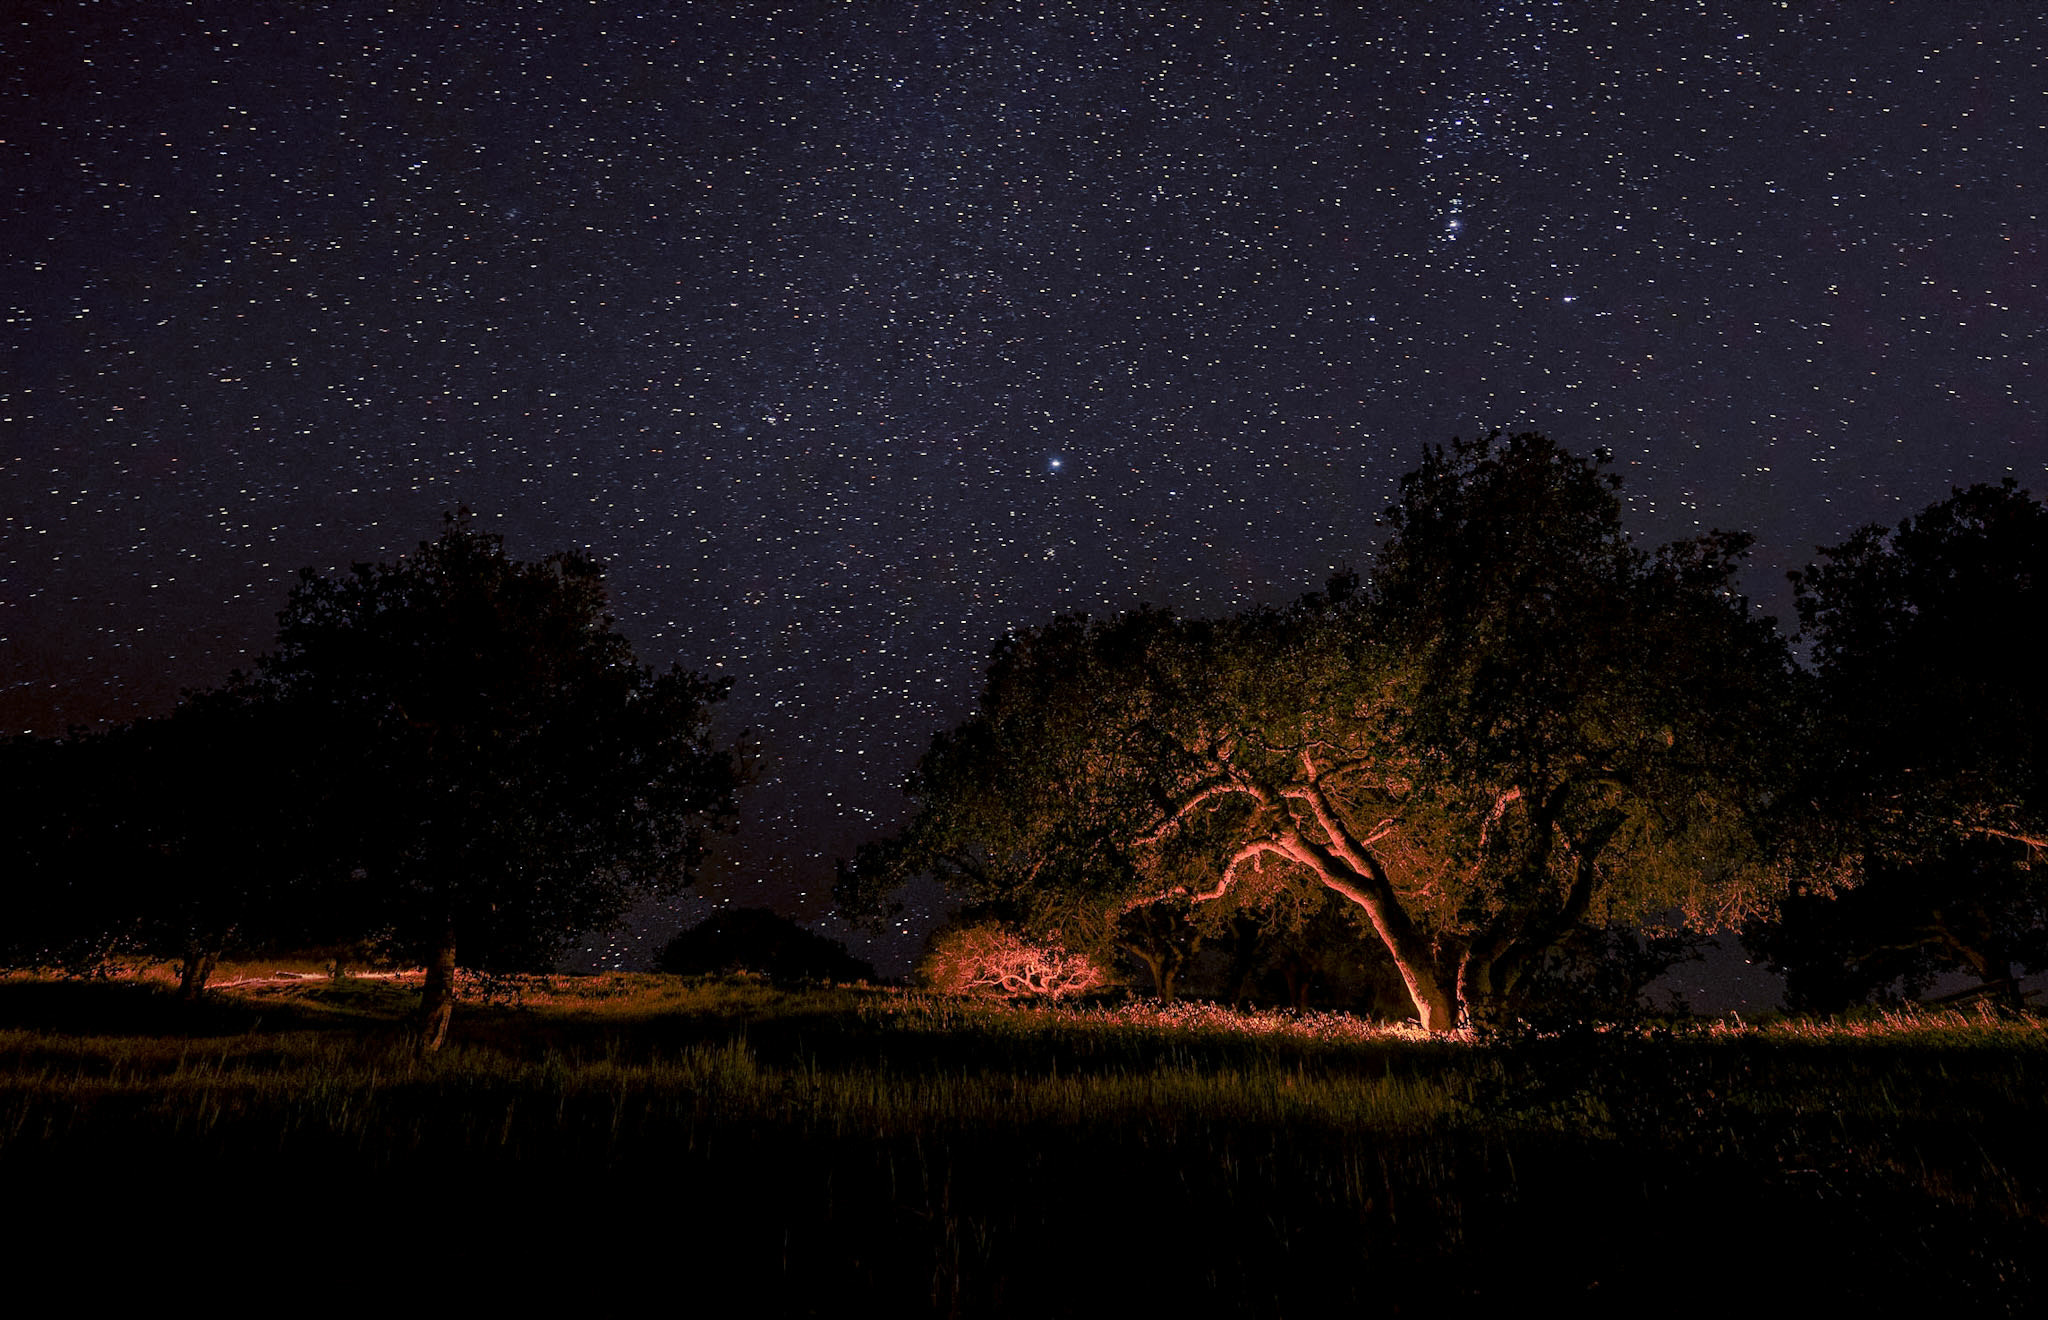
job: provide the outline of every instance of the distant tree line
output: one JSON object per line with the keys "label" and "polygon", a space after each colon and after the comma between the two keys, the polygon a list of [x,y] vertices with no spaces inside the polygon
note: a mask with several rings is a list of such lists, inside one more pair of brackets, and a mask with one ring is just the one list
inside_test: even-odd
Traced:
{"label": "distant tree line", "polygon": [[[1120,975],[1154,992],[1411,1014],[1431,1030],[1630,1011],[1642,986],[1709,931],[1733,929],[1786,976],[1794,1007],[1828,1012],[1875,997],[1922,995],[1941,973],[1968,972],[1985,995],[2017,1004],[2021,973],[2048,966],[2048,905],[2037,865],[2048,842],[2039,625],[2048,570],[2048,509],[2012,482],[1967,488],[1892,528],[1868,527],[1793,575],[1805,660],[1736,588],[1749,538],[1720,532],[1645,550],[1624,529],[1618,476],[1534,433],[1429,447],[1388,511],[1389,534],[1365,576],[1344,572],[1290,605],[1201,620],[1145,607],[1102,620],[1064,616],[1000,639],[974,716],[936,738],[911,775],[911,823],[842,864],[835,895],[848,916],[876,921],[911,878],[936,875],[963,906],[926,961],[930,985],[989,993],[1072,993]],[[198,995],[224,954],[285,946],[368,950],[427,969],[418,1029],[429,1048],[446,1037],[457,972],[546,970],[581,934],[617,921],[634,899],[692,884],[712,834],[735,823],[742,757],[709,733],[726,682],[641,666],[609,616],[601,567],[574,553],[519,563],[464,513],[401,562],[299,577],[258,665],[160,716],[90,733],[0,741],[0,962],[85,970],[136,957],[175,961],[185,995]],[[732,912],[669,945],[662,965],[678,971],[750,970],[783,981],[853,979],[869,970],[773,914]]]}
{"label": "distant tree line", "polygon": [[282,611],[274,650],[217,690],[188,694],[170,715],[58,739],[15,738],[0,746],[7,814],[0,950],[7,962],[89,969],[122,958],[172,959],[182,967],[182,993],[196,996],[224,952],[317,943],[367,947],[428,970],[418,1028],[429,1049],[445,1039],[458,967],[487,972],[546,970],[579,934],[618,920],[632,899],[690,885],[705,854],[708,833],[732,827],[743,772],[737,749],[714,744],[708,722],[728,683],[640,665],[609,613],[601,566],[576,553],[519,563],[463,512],[412,556],[331,578],[305,570]]}
{"label": "distant tree line", "polygon": [[1623,528],[1619,477],[1533,433],[1429,447],[1386,514],[1391,531],[1364,579],[1346,572],[1292,605],[1203,620],[1145,607],[1105,619],[1063,617],[1000,639],[974,716],[936,738],[908,783],[917,809],[908,827],[842,863],[836,893],[847,914],[875,921],[908,879],[938,876],[980,921],[995,920],[1049,948],[1132,965],[1162,998],[1196,965],[1241,997],[1260,974],[1336,958],[1432,1030],[1529,1020],[1562,1003],[1620,1005],[1705,931],[1735,929],[1787,974],[1796,1006],[1829,1010],[1872,994],[1915,992],[1940,970],[1966,969],[2011,1001],[2019,968],[2048,965],[2039,860],[2048,820],[2038,765],[2047,723],[2038,636],[2048,564],[2048,510],[2012,483],[1964,490],[1894,529],[1868,528],[1794,576],[1808,665],[1736,587],[1749,536],[1720,532],[1645,550]]}

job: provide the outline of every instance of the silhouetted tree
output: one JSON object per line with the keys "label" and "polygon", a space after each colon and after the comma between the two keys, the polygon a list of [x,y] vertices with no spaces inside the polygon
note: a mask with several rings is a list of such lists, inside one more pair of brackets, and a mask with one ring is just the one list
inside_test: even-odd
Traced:
{"label": "silhouetted tree", "polygon": [[179,964],[181,998],[199,997],[223,953],[236,947],[247,950],[317,933],[321,921],[312,904],[325,859],[306,849],[312,817],[309,772],[286,710],[260,687],[238,677],[223,689],[187,694],[173,713],[110,731],[113,771],[121,780],[121,803],[111,824],[122,839],[120,900],[132,914],[128,935],[137,951]]}
{"label": "silhouetted tree", "polygon": [[691,975],[724,975],[744,972],[762,976],[779,985],[829,981],[875,981],[876,973],[870,964],[853,956],[843,945],[767,909],[742,908],[718,912],[669,940],[657,957],[656,968],[667,973]]}
{"label": "silhouetted tree", "polygon": [[133,906],[117,890],[126,883],[117,828],[125,791],[107,735],[75,731],[61,738],[13,737],[0,741],[0,850],[4,850],[4,869],[0,869],[0,961],[9,966],[53,967],[80,974],[104,966],[131,933]]}
{"label": "silhouetted tree", "polygon": [[398,951],[428,966],[419,1019],[423,1046],[434,1049],[446,1037],[457,966],[496,971],[545,969],[578,933],[615,921],[636,895],[673,891],[693,881],[709,830],[731,828],[741,776],[735,753],[710,742],[708,716],[729,685],[676,669],[660,676],[639,664],[607,612],[602,568],[574,552],[527,564],[507,558],[499,538],[477,530],[466,512],[450,518],[442,536],[396,564],[362,565],[339,579],[304,571],[281,616],[276,651],[262,662],[261,677],[291,709],[307,751],[326,773],[325,805],[317,844],[353,868],[341,895],[362,929],[388,931]]}
{"label": "silhouetted tree", "polygon": [[1140,905],[1117,914],[1109,941],[1115,950],[1144,967],[1155,997],[1163,1002],[1173,1002],[1179,990],[1182,973],[1207,942],[1208,935],[1183,902],[1165,901]]}
{"label": "silhouetted tree", "polygon": [[1829,1011],[1892,987],[1919,994],[1938,971],[1963,970],[2016,995],[2015,967],[2048,965],[2048,900],[2031,869],[2048,849],[2048,685],[2042,681],[2041,620],[2048,615],[2048,509],[2010,481],[1962,490],[1892,528],[1868,526],[1793,577],[1819,686],[1789,832],[1793,853],[1810,879],[1805,895],[1786,904],[1777,921],[1752,924],[1745,938],[1787,974],[1791,992],[1804,1006]]}
{"label": "silhouetted tree", "polygon": [[2017,1007],[2019,969],[2048,967],[2048,887],[2016,865],[2010,847],[1994,840],[1958,841],[1940,855],[1910,863],[1873,859],[1859,866],[1855,885],[1833,890],[1808,888],[1788,899],[1772,917],[1751,922],[1743,931],[1744,944],[1786,978],[1787,1005],[1798,1011],[1831,1014],[1863,1002],[1921,998],[1942,973],[1966,972],[1995,997]]}
{"label": "silhouetted tree", "polygon": [[324,858],[308,847],[312,788],[300,732],[264,687],[238,675],[220,690],[187,693],[173,712],[59,740],[15,739],[0,753],[11,801],[23,808],[9,832],[11,904],[7,958],[83,972],[128,959],[167,960],[179,965],[181,997],[198,997],[225,951],[318,937],[324,929],[316,896]]}
{"label": "silhouetted tree", "polygon": [[[1556,1029],[1593,1022],[1628,1022],[1666,1009],[1646,1002],[1644,996],[1650,985],[1680,963],[1696,960],[1708,937],[1701,932],[1631,926],[1610,928],[1583,926],[1552,948],[1527,976],[1515,996],[1512,1013],[1519,1022],[1542,1029]],[[1682,999],[1672,1007],[1685,1012]]]}

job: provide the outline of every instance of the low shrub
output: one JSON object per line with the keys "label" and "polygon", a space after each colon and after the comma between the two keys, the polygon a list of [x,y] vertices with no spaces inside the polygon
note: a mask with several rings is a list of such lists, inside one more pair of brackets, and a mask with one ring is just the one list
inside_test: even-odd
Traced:
{"label": "low shrub", "polygon": [[1108,972],[1088,956],[1053,945],[1038,945],[999,925],[981,923],[939,933],[918,970],[922,986],[937,993],[1011,998],[1068,998],[1102,988],[1110,982]]}

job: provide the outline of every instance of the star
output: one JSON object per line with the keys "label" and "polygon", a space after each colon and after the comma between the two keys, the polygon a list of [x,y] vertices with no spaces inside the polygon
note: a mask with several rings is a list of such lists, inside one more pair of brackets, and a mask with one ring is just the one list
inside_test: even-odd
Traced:
{"label": "star", "polygon": [[9,493],[0,542],[0,728],[48,733],[161,711],[263,653],[296,569],[396,560],[466,503],[524,559],[576,548],[607,561],[613,608],[643,662],[733,677],[732,727],[755,730],[762,772],[713,897],[822,915],[834,860],[904,819],[901,784],[930,739],[971,711],[994,639],[1074,610],[1105,617],[1147,601],[1202,616],[1285,602],[1372,558],[1383,510],[1421,447],[1483,426],[1543,430],[1579,454],[1607,446],[1646,545],[1722,526],[1756,533],[1752,593],[1789,620],[1783,575],[1867,522],[1894,522],[1977,480],[2048,487],[2048,379],[2037,368],[2038,259],[2024,248],[2048,180],[2029,74],[2043,43],[2031,9],[1907,0],[1889,7],[1795,7],[1755,32],[1706,5],[1674,25],[1652,6],[1587,25],[1571,6],[1439,6],[1395,25],[1283,6],[1229,27],[1133,24],[1105,3],[1040,14],[944,3],[915,25],[854,7],[817,29],[720,8],[608,10],[600,27],[540,27],[513,5],[452,25],[414,8],[135,6],[118,22],[47,22],[0,50],[0,98],[17,109],[19,186],[0,193],[0,410]]}

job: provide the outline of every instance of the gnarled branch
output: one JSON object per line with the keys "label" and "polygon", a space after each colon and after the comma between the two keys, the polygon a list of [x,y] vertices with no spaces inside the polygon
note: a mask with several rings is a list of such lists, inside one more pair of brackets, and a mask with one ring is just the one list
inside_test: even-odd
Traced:
{"label": "gnarled branch", "polygon": [[1198,892],[1180,891],[1196,902],[1206,902],[1222,897],[1234,882],[1237,869],[1240,865],[1269,853],[1277,855],[1292,861],[1299,861],[1282,844],[1271,840],[1257,840],[1245,846],[1227,862],[1217,885],[1210,890]]}
{"label": "gnarled branch", "polygon": [[1293,861],[1300,860],[1279,842],[1269,839],[1261,839],[1245,845],[1225,864],[1218,884],[1211,889],[1197,892],[1182,886],[1175,886],[1127,900],[1118,909],[1119,916],[1149,905],[1177,897],[1186,897],[1195,902],[1206,902],[1222,897],[1234,883],[1236,870],[1243,863],[1265,853],[1271,853]]}
{"label": "gnarled branch", "polygon": [[1133,840],[1133,846],[1146,846],[1158,843],[1177,828],[1202,804],[1215,798],[1243,794],[1264,802],[1266,795],[1257,786],[1233,779],[1219,779],[1208,782],[1178,804],[1155,829]]}
{"label": "gnarled branch", "polygon": [[1986,826],[1977,828],[1977,832],[1988,836],[2024,844],[2032,852],[2048,850],[2048,836],[2036,835],[2002,830]]}

